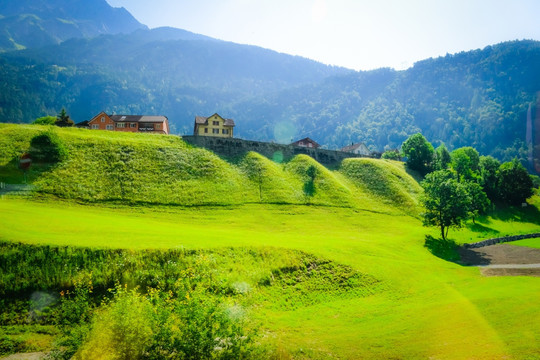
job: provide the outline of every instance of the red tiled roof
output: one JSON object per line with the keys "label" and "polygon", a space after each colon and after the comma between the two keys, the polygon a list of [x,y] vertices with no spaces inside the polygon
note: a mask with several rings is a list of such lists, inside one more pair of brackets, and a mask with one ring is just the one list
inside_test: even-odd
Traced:
{"label": "red tiled roof", "polygon": [[321,145],[317,143],[317,142],[313,140],[308,137],[301,139],[292,143],[291,144],[291,145],[295,145],[297,146],[302,142],[312,143],[315,147],[319,147]]}

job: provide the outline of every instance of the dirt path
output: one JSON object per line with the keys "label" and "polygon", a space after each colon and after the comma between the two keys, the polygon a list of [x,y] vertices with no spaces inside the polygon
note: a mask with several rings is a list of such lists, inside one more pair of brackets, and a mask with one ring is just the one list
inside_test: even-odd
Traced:
{"label": "dirt path", "polygon": [[473,249],[467,249],[461,248],[459,249],[461,260],[464,265],[475,266],[479,266],[483,275],[488,276],[516,276],[520,275],[533,276],[540,276],[540,249],[509,245],[505,244],[500,244]]}
{"label": "dirt path", "polygon": [[38,360],[43,359],[46,355],[46,354],[42,352],[38,352],[36,353],[24,353],[14,354],[4,357],[0,357],[1,360]]}

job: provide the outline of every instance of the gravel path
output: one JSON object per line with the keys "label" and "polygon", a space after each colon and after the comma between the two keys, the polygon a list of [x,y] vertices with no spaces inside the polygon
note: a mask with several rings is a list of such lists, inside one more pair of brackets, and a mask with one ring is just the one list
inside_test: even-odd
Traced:
{"label": "gravel path", "polygon": [[462,264],[472,266],[479,266],[482,274],[486,276],[540,276],[540,249],[509,245],[505,244],[500,244],[474,249],[469,249],[459,248]]}
{"label": "gravel path", "polygon": [[4,357],[0,357],[0,360],[38,360],[43,359],[46,355],[45,353],[41,352],[37,352],[35,353],[24,353],[14,354]]}

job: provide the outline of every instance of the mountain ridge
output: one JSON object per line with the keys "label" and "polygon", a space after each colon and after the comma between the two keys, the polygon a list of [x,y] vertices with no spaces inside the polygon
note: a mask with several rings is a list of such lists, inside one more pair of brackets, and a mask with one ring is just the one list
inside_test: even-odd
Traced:
{"label": "mountain ridge", "polygon": [[146,25],[141,24],[124,8],[113,8],[104,0],[94,0],[90,1],[80,0],[67,1],[63,0],[22,0],[18,1],[0,0],[0,14],[4,17],[0,18],[0,52],[40,47],[53,44],[58,44],[71,38],[92,37],[102,34],[128,33],[140,29],[147,29]]}
{"label": "mountain ridge", "polygon": [[0,121],[22,123],[44,115],[54,115],[64,106],[76,121],[87,120],[99,112],[135,114],[164,114],[168,116],[174,133],[190,135],[194,116],[218,113],[237,121],[236,135],[247,139],[276,142],[276,133],[287,134],[280,141],[310,136],[328,148],[335,149],[357,142],[365,142],[373,150],[396,149],[411,134],[422,132],[435,146],[445,143],[449,149],[472,144],[482,153],[507,161],[515,157],[526,163],[531,147],[540,146],[540,139],[526,140],[527,110],[532,106],[533,123],[540,125],[537,98],[540,81],[540,42],[531,40],[506,42],[475,50],[419,61],[407,70],[381,69],[361,72],[326,65],[307,59],[253,46],[236,44],[173,28],[142,29],[126,34],[104,34],[91,38],[77,38],[44,47],[0,54],[0,74],[4,80],[0,85]]}

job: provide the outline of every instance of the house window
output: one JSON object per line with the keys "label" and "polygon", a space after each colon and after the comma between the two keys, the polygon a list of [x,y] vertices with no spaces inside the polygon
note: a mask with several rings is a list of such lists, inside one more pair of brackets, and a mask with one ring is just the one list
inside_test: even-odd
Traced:
{"label": "house window", "polygon": [[107,126],[106,124],[106,129],[109,130],[114,130],[114,129],[113,125],[109,124]]}
{"label": "house window", "polygon": [[222,134],[228,134],[229,132],[229,130],[227,129],[222,129]]}
{"label": "house window", "polygon": [[116,127],[119,128],[125,128],[125,123],[116,123]]}
{"label": "house window", "polygon": [[215,134],[219,134],[219,129],[212,129],[212,133]]}
{"label": "house window", "polygon": [[97,124],[92,124],[92,129],[99,129],[99,125]]}
{"label": "house window", "polygon": [[156,129],[160,130],[161,128],[161,124],[156,124]]}
{"label": "house window", "polygon": [[136,123],[130,123],[130,128],[136,128]]}
{"label": "house window", "polygon": [[101,122],[105,122],[105,116],[102,116],[101,118]]}
{"label": "house window", "polygon": [[208,128],[204,128],[204,133],[208,133]]}
{"label": "house window", "polygon": [[219,126],[219,121],[213,121],[213,125],[218,126]]}

